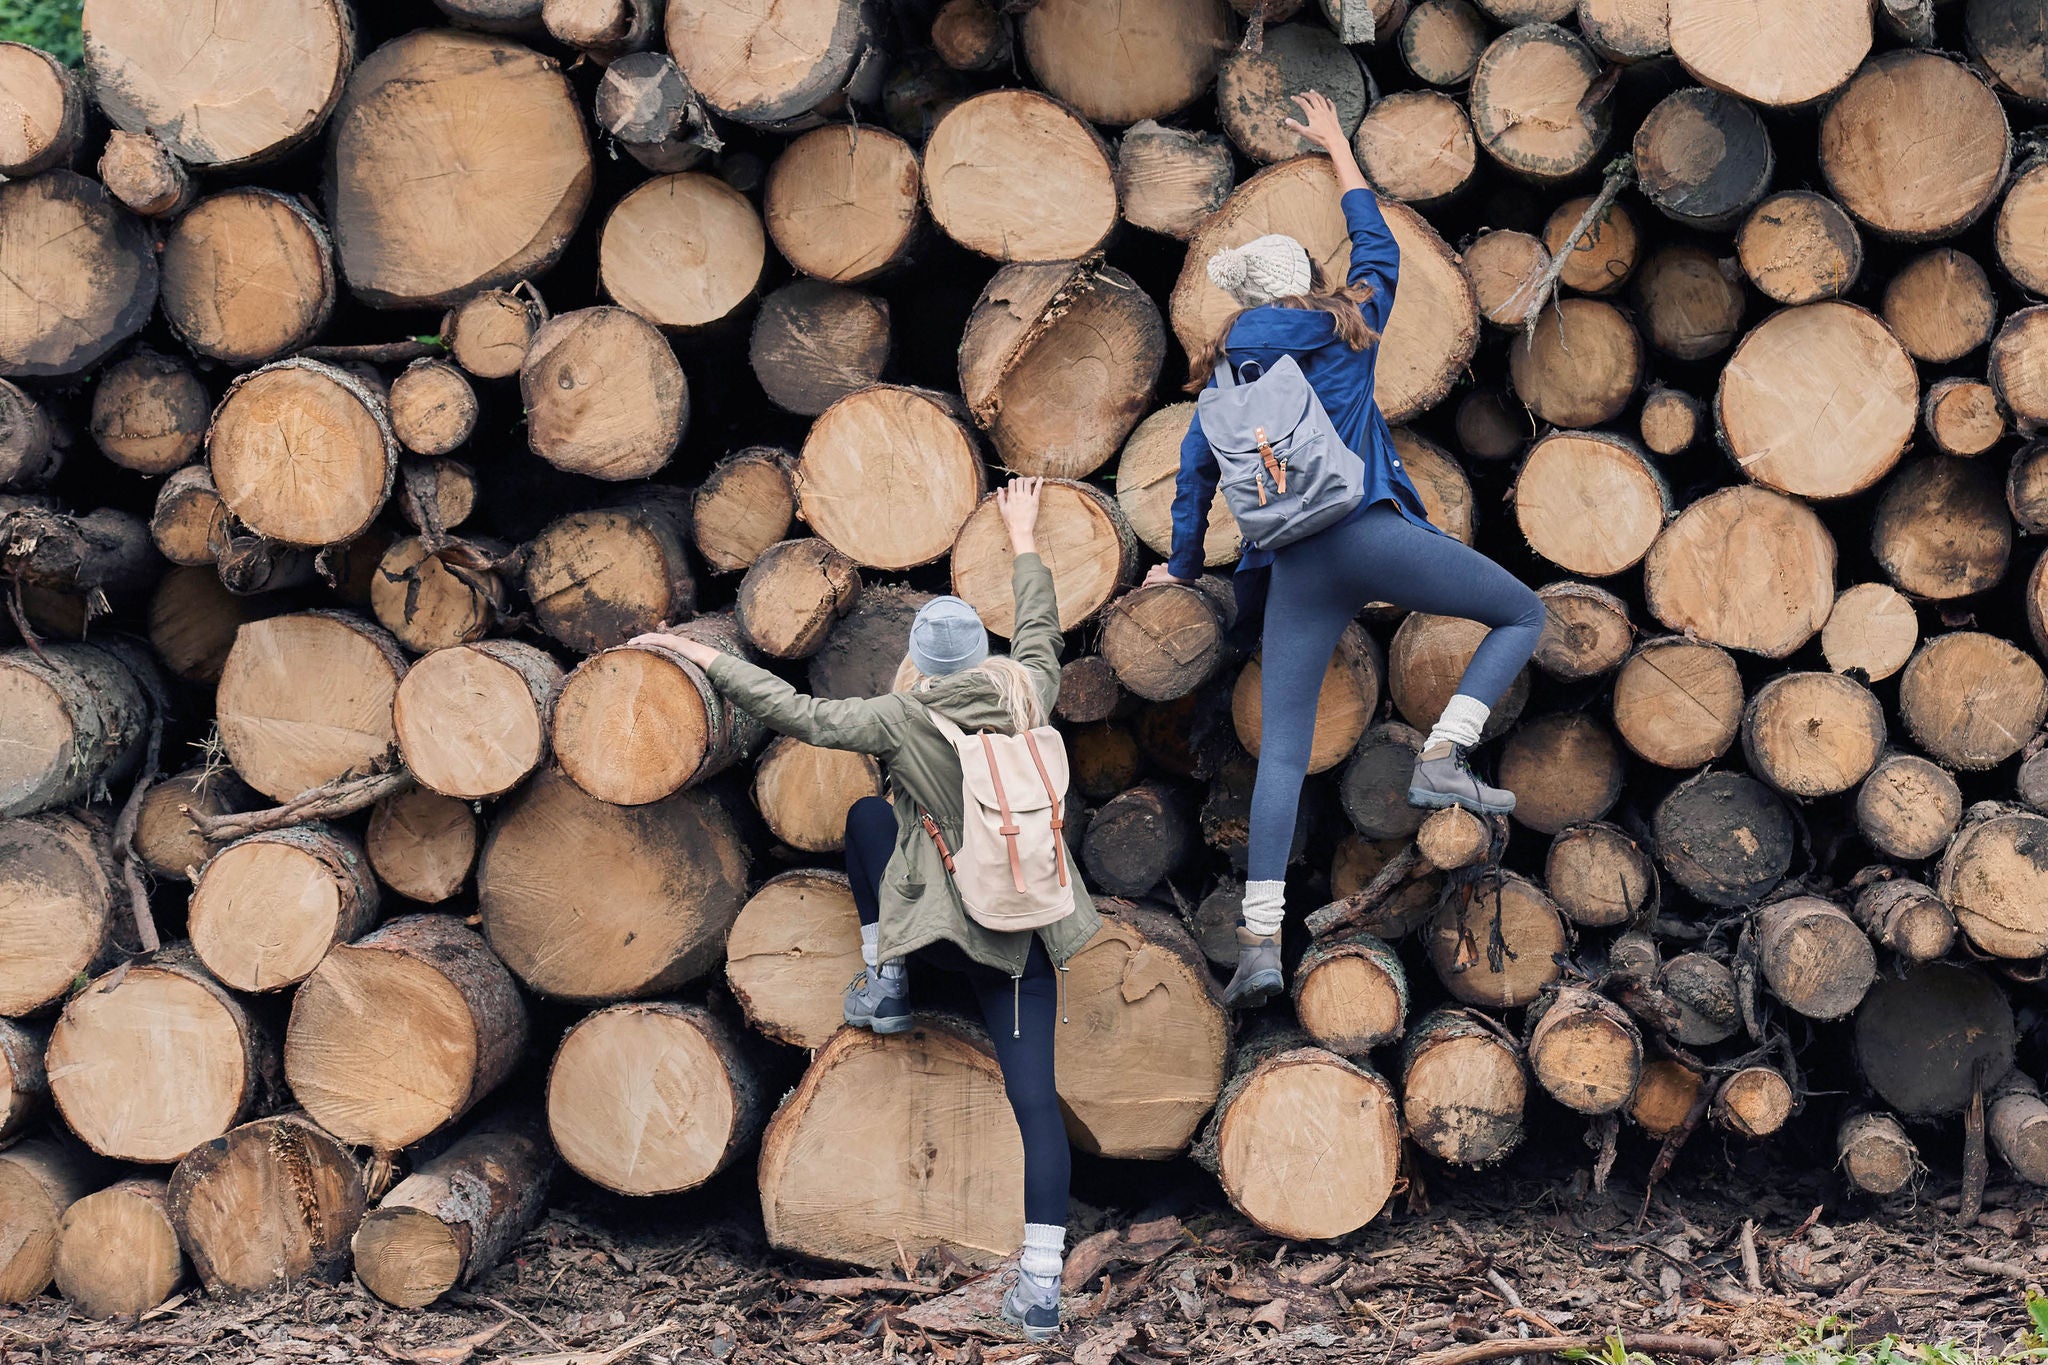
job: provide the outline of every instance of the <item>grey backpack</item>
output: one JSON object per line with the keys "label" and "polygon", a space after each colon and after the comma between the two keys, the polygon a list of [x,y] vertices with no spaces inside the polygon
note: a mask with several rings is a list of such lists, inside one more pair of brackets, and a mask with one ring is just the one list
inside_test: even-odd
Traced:
{"label": "grey backpack", "polygon": [[1355,507],[1363,492],[1364,461],[1344,443],[1295,358],[1287,355],[1270,367],[1241,382],[1227,359],[1218,362],[1215,385],[1198,395],[1198,421],[1219,465],[1219,484],[1247,545],[1270,550],[1298,541],[1339,521]]}

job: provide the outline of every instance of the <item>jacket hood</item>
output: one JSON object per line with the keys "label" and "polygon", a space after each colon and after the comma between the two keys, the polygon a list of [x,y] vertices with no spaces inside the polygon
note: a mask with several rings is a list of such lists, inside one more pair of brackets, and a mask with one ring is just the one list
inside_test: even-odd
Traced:
{"label": "jacket hood", "polygon": [[973,669],[935,680],[913,694],[916,700],[944,715],[964,731],[971,733],[982,730],[1007,734],[1015,731],[1013,718],[1001,699],[994,682],[984,673]]}
{"label": "jacket hood", "polygon": [[1294,351],[1313,349],[1334,340],[1335,320],[1325,311],[1267,305],[1248,310],[1239,317],[1228,336],[1226,348],[1231,351],[1272,349]]}

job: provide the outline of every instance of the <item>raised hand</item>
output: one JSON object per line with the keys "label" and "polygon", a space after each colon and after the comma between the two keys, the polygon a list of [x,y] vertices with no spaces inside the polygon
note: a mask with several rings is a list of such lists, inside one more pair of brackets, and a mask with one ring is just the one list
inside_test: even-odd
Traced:
{"label": "raised hand", "polygon": [[1322,147],[1325,152],[1335,156],[1338,148],[1349,148],[1349,141],[1343,131],[1335,105],[1328,97],[1313,89],[1294,96],[1294,101],[1303,110],[1305,121],[1288,118],[1283,121],[1287,127]]}
{"label": "raised hand", "polygon": [[1035,477],[1013,479],[997,492],[997,507],[1007,530],[1013,554],[1035,553],[1035,526],[1039,515],[1044,478]]}

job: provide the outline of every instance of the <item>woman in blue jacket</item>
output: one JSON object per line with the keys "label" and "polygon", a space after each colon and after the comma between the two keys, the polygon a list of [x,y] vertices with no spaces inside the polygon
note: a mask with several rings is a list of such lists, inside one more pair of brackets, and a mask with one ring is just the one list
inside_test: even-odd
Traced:
{"label": "woman in blue jacket", "polygon": [[[1190,357],[1194,392],[1211,383],[1219,359],[1241,368],[1294,356],[1340,435],[1365,464],[1360,504],[1343,521],[1273,552],[1247,544],[1236,575],[1241,625],[1262,615],[1262,741],[1251,818],[1239,966],[1225,994],[1232,1007],[1256,1007],[1284,989],[1280,952],[1285,869],[1308,760],[1321,682],[1342,630],[1369,601],[1478,621],[1491,627],[1420,752],[1408,795],[1412,804],[1499,813],[1513,810],[1513,794],[1478,781],[1465,762],[1494,704],[1532,655],[1546,617],[1538,595],[1489,559],[1431,526],[1373,394],[1379,339],[1394,304],[1399,251],[1328,99],[1313,91],[1297,97],[1307,122],[1286,121],[1331,156],[1353,249],[1346,283],[1332,291],[1300,243],[1287,236],[1267,236],[1210,258],[1208,276],[1242,305],[1207,354]],[[1183,441],[1173,518],[1173,554],[1146,581],[1192,582],[1203,570],[1203,536],[1219,470],[1197,417]]]}

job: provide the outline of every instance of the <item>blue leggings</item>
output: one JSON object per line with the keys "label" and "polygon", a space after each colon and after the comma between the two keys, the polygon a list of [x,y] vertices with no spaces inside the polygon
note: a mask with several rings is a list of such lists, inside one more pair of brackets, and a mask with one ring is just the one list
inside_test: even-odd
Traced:
{"label": "blue leggings", "polygon": [[[1007,1094],[1023,1139],[1026,1222],[1059,1225],[1066,1223],[1072,1158],[1055,1088],[1055,1027],[1058,1019],[1056,974],[1041,940],[1035,935],[1021,981],[981,968],[964,973],[974,991],[1001,1068]],[[880,797],[858,800],[847,812],[845,852],[847,873],[862,924],[879,923],[879,888],[898,833],[894,808]]]}
{"label": "blue leggings", "polygon": [[1384,600],[1405,609],[1473,620],[1492,627],[1465,670],[1457,691],[1492,707],[1531,657],[1545,623],[1545,607],[1537,594],[1485,556],[1454,539],[1410,523],[1390,502],[1371,505],[1357,520],[1331,528],[1277,551],[1272,567],[1261,646],[1261,744],[1249,831],[1248,875],[1251,880],[1283,880],[1308,762],[1321,684],[1341,632],[1367,603]]}

